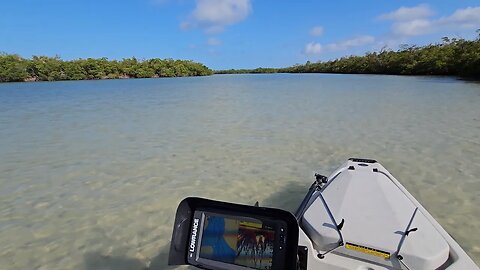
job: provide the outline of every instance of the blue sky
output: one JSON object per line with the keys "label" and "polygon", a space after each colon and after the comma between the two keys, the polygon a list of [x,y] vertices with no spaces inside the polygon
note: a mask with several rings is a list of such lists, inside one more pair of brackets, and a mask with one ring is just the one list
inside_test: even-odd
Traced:
{"label": "blue sky", "polygon": [[97,0],[72,1],[68,0],[3,0],[0,4],[0,52],[15,53],[25,57],[36,55],[60,56],[65,59],[96,57],[107,57],[111,59],[120,59],[128,57],[189,59],[201,62],[214,69],[270,67],[282,67],[312,61],[327,60],[351,54],[362,54],[368,51],[378,50],[385,46],[396,50],[400,44],[423,44],[439,41],[442,36],[461,37],[471,39],[478,35],[474,31],[480,27],[480,4],[478,0],[444,1],[419,1],[375,0],[353,1],[339,0],[335,1],[227,0],[133,0],[129,1]]}

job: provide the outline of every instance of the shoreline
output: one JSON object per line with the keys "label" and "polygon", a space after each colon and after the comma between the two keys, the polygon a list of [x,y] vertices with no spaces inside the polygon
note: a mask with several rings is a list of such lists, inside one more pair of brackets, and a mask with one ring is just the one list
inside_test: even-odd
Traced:
{"label": "shoreline", "polygon": [[5,84],[12,84],[41,83],[64,82],[94,81],[101,81],[124,80],[129,80],[152,79],[165,79],[184,78],[205,77],[209,77],[217,75],[221,76],[222,75],[263,75],[286,74],[294,75],[297,74],[301,75],[312,74],[347,75],[361,75],[384,76],[414,77],[448,78],[467,82],[480,83],[480,78],[464,77],[456,75],[430,74],[415,74],[411,75],[401,74],[370,73],[345,73],[323,72],[286,72],[262,73],[254,72],[232,73],[216,73],[214,70],[214,73],[210,75],[194,76],[163,77],[156,76],[154,77],[144,77],[140,78],[132,77],[110,78],[93,79],[65,80],[54,80],[50,81],[38,80],[12,81],[4,82],[0,81],[0,85]]}
{"label": "shoreline", "polygon": [[141,78],[133,77],[125,77],[111,78],[89,79],[80,79],[74,80],[76,79],[55,80],[47,81],[49,80],[35,80],[15,81],[1,82],[0,80],[0,86],[1,84],[14,83],[39,83],[60,82],[68,82],[89,81],[101,81],[122,80],[130,80],[151,79],[161,79],[182,78],[203,77],[207,77],[211,76],[216,75],[218,74],[213,74],[209,75],[187,76],[182,76],[162,77],[158,76],[152,77],[139,77]]}
{"label": "shoreline", "polygon": [[324,73],[347,74],[364,74],[397,75],[455,76],[460,78],[480,80],[480,31],[478,38],[471,40],[444,37],[441,43],[430,44],[422,46],[410,45],[403,45],[399,50],[383,49],[379,51],[372,52],[368,52],[361,56],[353,55],[345,56],[333,60],[313,62],[308,61],[304,64],[297,64],[289,67],[281,68],[269,68],[261,67],[253,69],[237,69],[219,70],[213,71],[217,74],[238,74],[249,73],[253,74],[262,73]]}
{"label": "shoreline", "polygon": [[34,56],[30,59],[26,59],[16,54],[0,54],[0,82],[16,82],[49,81],[84,80],[119,79],[128,78],[182,77],[191,76],[203,76],[213,74],[213,71],[203,64],[189,60],[160,59],[158,58],[139,60],[134,57],[121,60],[109,60],[106,58],[93,58],[69,60],[63,60],[59,57],[38,56]]}
{"label": "shoreline", "polygon": [[474,77],[463,77],[458,75],[448,74],[447,75],[443,74],[399,74],[377,73],[349,73],[327,72],[277,72],[261,73],[255,72],[233,73],[218,73],[214,72],[214,74],[208,76],[219,75],[259,75],[282,74],[321,74],[344,75],[364,75],[387,76],[411,77],[422,77],[445,78],[449,78],[467,81],[480,82],[480,78]]}
{"label": "shoreline", "polygon": [[203,64],[189,60],[160,59],[156,58],[152,59],[139,60],[134,57],[125,59],[120,61],[103,58],[96,59],[92,58],[71,60],[63,60],[58,57],[34,56],[30,59],[26,59],[14,54],[0,54],[0,82],[62,81],[71,80],[90,80],[140,78],[207,76],[215,74],[262,74],[285,73],[316,73],[339,74],[364,74],[413,76],[417,75],[428,76],[453,76],[469,80],[480,80],[480,35],[474,40],[442,38],[443,42],[424,46],[406,45],[395,51],[387,49],[383,49],[377,52],[369,52],[362,56],[349,55],[334,60],[313,62],[308,61],[304,64],[297,64],[289,67],[279,68],[269,68],[213,70]]}

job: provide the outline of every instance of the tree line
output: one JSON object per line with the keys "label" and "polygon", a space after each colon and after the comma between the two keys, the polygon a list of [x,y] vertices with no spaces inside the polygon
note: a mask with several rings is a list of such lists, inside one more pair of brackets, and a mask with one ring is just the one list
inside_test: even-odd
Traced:
{"label": "tree line", "polygon": [[378,52],[369,52],[362,56],[349,56],[329,61],[312,63],[308,61],[304,64],[300,64],[285,68],[265,68],[233,70],[226,70],[216,71],[217,74],[238,73],[338,73],[361,74],[384,74],[407,75],[450,75],[480,79],[480,36],[475,40],[469,40],[444,37],[440,43],[425,45],[427,46],[404,45],[400,46],[400,49],[395,51],[387,49],[383,49]]}
{"label": "tree line", "polygon": [[480,35],[474,40],[469,40],[444,37],[442,42],[423,46],[409,45],[403,45],[397,50],[383,49],[378,52],[369,52],[362,56],[356,56],[352,55],[329,61],[313,63],[309,61],[286,68],[265,68],[218,70],[214,72],[203,64],[187,60],[159,59],[138,60],[134,57],[125,59],[120,61],[103,58],[96,59],[90,58],[65,61],[58,57],[34,56],[30,59],[26,59],[14,54],[0,54],[0,82],[29,81],[83,80],[98,79],[172,77],[195,76],[202,76],[214,74],[267,73],[339,73],[364,74],[428,75],[450,75],[480,79]]}
{"label": "tree line", "polygon": [[214,74],[212,70],[202,64],[187,60],[159,59],[157,58],[145,60],[139,60],[134,57],[125,59],[120,61],[103,58],[96,59],[92,58],[71,60],[67,61],[63,60],[59,57],[34,56],[30,59],[26,59],[14,54],[6,54],[0,54],[0,82],[41,81],[76,80],[108,79],[129,78],[179,77],[190,76],[202,76]]}

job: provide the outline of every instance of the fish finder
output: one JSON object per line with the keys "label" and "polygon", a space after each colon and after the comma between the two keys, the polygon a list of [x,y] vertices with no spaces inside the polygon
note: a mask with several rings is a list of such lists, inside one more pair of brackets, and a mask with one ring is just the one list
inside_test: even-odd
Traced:
{"label": "fish finder", "polygon": [[266,270],[277,270],[296,269],[298,238],[298,223],[292,214],[284,210],[235,204],[199,198],[186,198],[180,204],[177,210],[169,255],[169,265],[179,265],[186,264],[205,269],[222,270],[249,270],[253,269]]}

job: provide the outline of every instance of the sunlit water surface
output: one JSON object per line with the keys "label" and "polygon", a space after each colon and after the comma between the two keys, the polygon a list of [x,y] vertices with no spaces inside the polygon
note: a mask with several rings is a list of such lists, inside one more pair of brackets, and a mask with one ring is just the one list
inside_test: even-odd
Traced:
{"label": "sunlit water surface", "polygon": [[294,211],[306,192],[315,170],[327,175],[348,158],[354,156],[378,159],[419,200],[474,259],[479,264],[480,258],[480,85],[449,78],[312,74],[308,75],[226,75],[190,78],[3,84],[0,88],[0,269],[165,269],[175,210],[181,198],[194,195],[240,203],[279,207]]}

